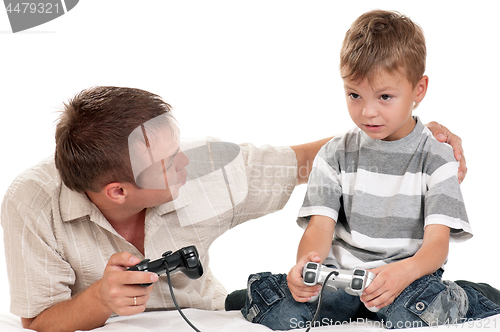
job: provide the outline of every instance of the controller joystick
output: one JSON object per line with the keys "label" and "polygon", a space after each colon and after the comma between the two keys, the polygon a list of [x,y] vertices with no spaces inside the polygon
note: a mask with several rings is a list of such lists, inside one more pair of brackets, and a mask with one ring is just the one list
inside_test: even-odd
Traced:
{"label": "controller joystick", "polygon": [[[314,262],[308,262],[304,267],[302,276],[305,285],[309,286],[313,286],[317,284],[324,284],[326,280],[325,290],[330,291],[336,291],[339,289],[343,289],[346,293],[357,296],[361,296],[363,292],[370,284],[376,276],[375,274],[369,271],[362,269],[345,270],[328,267]],[[318,298],[318,296],[314,296],[308,302],[315,302]],[[369,308],[369,310],[373,312],[380,311],[375,307]],[[331,272],[330,278],[326,279]]]}
{"label": "controller joystick", "polygon": [[[189,279],[194,279],[200,278],[203,274],[203,268],[201,264],[197,250],[195,246],[189,246],[178,250],[177,252],[168,251],[163,254],[161,258],[151,262],[150,259],[145,259],[139,263],[127,269],[129,271],[140,271],[153,272],[159,275],[167,272],[167,267],[169,272],[182,271]],[[149,286],[153,283],[142,284],[140,285],[145,287]]]}

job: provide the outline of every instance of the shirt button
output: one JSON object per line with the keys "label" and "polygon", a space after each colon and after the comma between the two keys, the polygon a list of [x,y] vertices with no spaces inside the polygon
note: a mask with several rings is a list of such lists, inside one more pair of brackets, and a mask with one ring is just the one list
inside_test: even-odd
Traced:
{"label": "shirt button", "polygon": [[425,308],[426,307],[424,303],[422,302],[418,302],[416,305],[416,309],[419,311],[423,311]]}

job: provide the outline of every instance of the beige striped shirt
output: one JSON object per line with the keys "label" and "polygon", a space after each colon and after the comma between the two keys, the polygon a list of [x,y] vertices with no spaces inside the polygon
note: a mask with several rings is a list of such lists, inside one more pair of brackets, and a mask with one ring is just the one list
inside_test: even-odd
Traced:
{"label": "beige striped shirt", "polygon": [[[205,271],[201,278],[194,280],[189,279],[180,272],[172,275],[172,283],[179,306],[212,310],[223,309],[227,290],[210,272],[208,250],[213,241],[229,229],[241,223],[281,209],[286,203],[296,183],[297,165],[295,154],[289,147],[257,147],[243,143],[240,156],[226,168],[227,181],[220,171],[187,183],[176,200],[147,210],[145,228],[144,257],[136,248],[117,233],[87,196],[70,190],[62,183],[51,157],[18,176],[13,182],[6,193],[1,210],[1,221],[4,232],[5,251],[11,296],[11,312],[21,317],[31,318],[57,303],[69,299],[101,278],[110,256],[118,252],[127,251],[140,258],[158,259],[165,251],[174,251],[185,246],[196,245]],[[174,308],[165,276],[161,276],[150,295],[147,310]]]}

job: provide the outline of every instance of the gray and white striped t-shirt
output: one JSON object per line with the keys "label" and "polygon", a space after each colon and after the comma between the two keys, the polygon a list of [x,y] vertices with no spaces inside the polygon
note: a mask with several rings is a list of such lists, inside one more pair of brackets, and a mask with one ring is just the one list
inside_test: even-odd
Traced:
{"label": "gray and white striped t-shirt", "polygon": [[335,265],[342,268],[372,268],[413,256],[422,245],[425,225],[434,224],[443,224],[451,228],[450,241],[463,241],[469,239],[472,235],[457,177],[458,165],[454,157],[451,147],[436,141],[426,126],[416,116],[417,123],[413,131],[405,137],[396,141],[385,141],[372,139],[357,127],[346,133],[334,138],[322,148],[315,159],[303,205],[299,212],[298,224],[304,228],[312,215],[322,215],[330,217],[336,221],[335,232],[330,253],[324,263]]}

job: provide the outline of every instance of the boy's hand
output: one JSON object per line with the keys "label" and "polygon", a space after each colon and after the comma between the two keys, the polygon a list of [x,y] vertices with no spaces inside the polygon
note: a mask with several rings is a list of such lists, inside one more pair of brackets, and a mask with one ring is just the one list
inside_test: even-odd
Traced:
{"label": "boy's hand", "polygon": [[427,124],[427,126],[437,140],[443,143],[447,143],[452,146],[456,160],[459,161],[458,178],[460,184],[466,176],[467,170],[466,163],[462,146],[462,141],[460,137],[452,133],[449,129],[442,125],[436,122],[431,122]]}
{"label": "boy's hand", "polygon": [[298,260],[297,264],[292,268],[287,276],[288,286],[293,297],[297,302],[306,302],[311,299],[312,296],[318,295],[322,285],[308,286],[304,285],[302,275],[303,270],[307,262],[315,262],[320,263],[321,259],[318,253],[313,251],[309,253],[305,256]]}
{"label": "boy's hand", "polygon": [[392,303],[396,297],[400,295],[403,290],[407,287],[415,280],[412,267],[404,261],[394,262],[371,270],[369,271],[377,275],[370,285],[365,290],[360,298],[367,308],[375,306],[378,308],[382,308]]}

